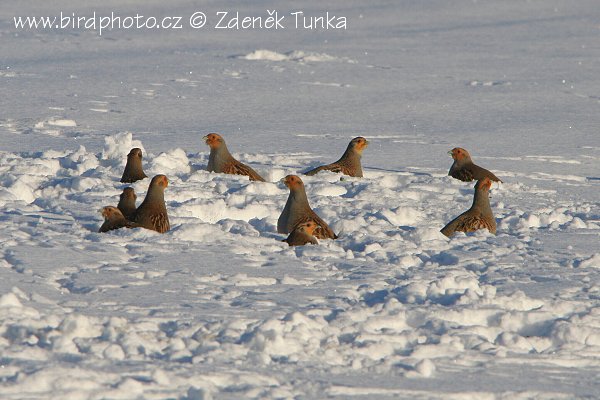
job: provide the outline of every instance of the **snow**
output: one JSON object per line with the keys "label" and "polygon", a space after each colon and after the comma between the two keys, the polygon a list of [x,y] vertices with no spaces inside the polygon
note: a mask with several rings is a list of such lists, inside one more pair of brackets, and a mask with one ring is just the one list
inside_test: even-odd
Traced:
{"label": "snow", "polygon": [[[0,119],[0,309],[0,398],[5,399],[40,398],[83,399],[293,399],[350,398],[551,399],[596,398],[600,392],[600,213],[598,198],[600,147],[598,132],[598,8],[595,1],[492,2],[385,2],[334,1],[304,8],[306,16],[327,12],[348,17],[345,31],[287,30],[110,30],[16,30],[12,16],[93,13],[72,0],[62,0],[49,4],[11,3],[0,9],[2,105]],[[361,135],[371,141],[363,156],[364,178],[349,178],[326,172],[303,178],[312,207],[341,237],[314,245],[289,248],[275,226],[289,193],[280,179],[338,159],[352,137]],[[130,148],[141,147],[147,175],[166,174],[170,180],[165,196],[172,228],[166,235],[137,228],[98,233],[101,206],[116,205],[125,185],[119,182]],[[472,204],[473,185],[446,176],[451,161],[446,152],[457,145],[469,149],[475,161],[496,173],[505,183],[492,185],[489,199],[499,227],[497,237],[486,231],[446,238],[438,230]],[[268,182],[250,182],[247,177],[207,173],[208,149],[201,139],[208,132],[222,133],[232,154],[258,171]],[[109,0],[96,10],[100,14],[190,15],[197,11],[186,2]],[[210,23],[221,6],[248,15],[267,15],[256,3],[232,1],[224,5],[203,6]],[[147,179],[133,183],[139,206],[150,184]],[[295,12],[297,5],[279,2],[279,13]]]}
{"label": "snow", "polygon": [[242,59],[251,60],[281,61],[294,61],[303,63],[310,62],[324,62],[337,60],[335,59],[337,58],[324,53],[320,54],[319,53],[307,52],[296,50],[283,54],[273,51],[263,49],[254,51],[241,57]]}

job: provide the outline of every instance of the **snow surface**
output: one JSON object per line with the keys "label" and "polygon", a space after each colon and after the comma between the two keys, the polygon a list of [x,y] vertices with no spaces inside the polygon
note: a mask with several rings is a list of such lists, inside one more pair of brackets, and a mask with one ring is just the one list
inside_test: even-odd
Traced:
{"label": "snow surface", "polygon": [[[111,399],[319,399],[326,398],[563,399],[600,398],[600,209],[598,199],[600,156],[600,8],[597,1],[328,1],[305,6],[305,14],[332,13],[348,17],[347,31],[253,30],[104,31],[102,36],[86,30],[15,30],[11,17],[79,12],[188,16],[200,9],[212,19],[220,9],[265,16],[272,3],[232,1],[199,6],[185,1],[107,1],[95,8],[70,0],[5,2],[0,9],[0,78],[3,96],[0,111],[0,196],[2,228],[0,235],[0,399]],[[275,224],[288,196],[280,178],[338,158],[352,136],[365,135],[371,144],[363,156],[364,180],[324,173],[304,179],[312,206],[340,235],[339,241],[324,240],[317,246],[288,248]],[[142,147],[147,175],[165,173],[171,180],[165,196],[173,230],[163,235],[138,228],[99,234],[100,206],[117,204],[125,156],[131,147]],[[473,185],[446,176],[451,160],[445,152],[457,145],[470,150],[476,162],[493,170],[505,183],[491,187],[491,204],[498,222],[498,236],[483,232],[446,239],[438,229],[471,205]],[[208,132],[222,132],[232,153],[272,182],[249,182],[247,178],[205,172],[209,151],[200,138]],[[139,205],[149,185],[146,180],[134,183]],[[297,11],[296,3],[277,2],[280,13]]]}

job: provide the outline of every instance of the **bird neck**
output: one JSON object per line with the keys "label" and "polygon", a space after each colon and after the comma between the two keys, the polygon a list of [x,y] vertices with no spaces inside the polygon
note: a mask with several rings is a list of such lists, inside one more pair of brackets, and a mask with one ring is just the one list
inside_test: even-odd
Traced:
{"label": "bird neck", "polygon": [[491,215],[492,213],[489,200],[489,192],[482,190],[476,190],[475,193],[473,202],[471,210],[476,210],[486,215]]}
{"label": "bird neck", "polygon": [[124,197],[122,198],[121,198],[118,204],[128,206],[132,204],[135,204],[135,200],[133,198],[129,197]]}
{"label": "bird neck", "polygon": [[465,156],[465,157],[461,159],[455,160],[455,164],[459,166],[470,165],[468,164],[473,164],[472,160],[471,160],[470,156]]}
{"label": "bird neck", "polygon": [[229,161],[233,158],[229,152],[227,147],[225,143],[222,143],[218,148],[212,148],[209,157],[209,163],[216,166]]}
{"label": "bird neck", "polygon": [[296,207],[300,209],[301,208],[310,208],[307,196],[304,188],[300,187],[290,191],[290,194],[288,199],[288,203],[292,204]]}
{"label": "bird neck", "polygon": [[155,188],[157,187],[149,189],[149,190],[144,200],[144,203],[148,203],[152,202],[155,204],[164,204],[164,191],[160,189],[162,188]]}
{"label": "bird neck", "polygon": [[126,220],[124,216],[120,213],[116,213],[112,215],[106,220],[112,223],[120,222]]}
{"label": "bird neck", "polygon": [[125,171],[125,172],[129,174],[133,174],[133,175],[142,173],[142,167],[140,159],[132,158],[128,160],[126,164]]}
{"label": "bird neck", "polygon": [[361,153],[359,152],[350,145],[349,145],[346,150],[342,156],[340,160],[344,159],[360,161],[361,157]]}

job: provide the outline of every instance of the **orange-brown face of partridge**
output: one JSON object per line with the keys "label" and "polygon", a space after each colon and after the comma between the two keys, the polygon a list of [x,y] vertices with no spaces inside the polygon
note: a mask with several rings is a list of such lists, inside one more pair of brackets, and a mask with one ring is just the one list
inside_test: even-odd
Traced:
{"label": "orange-brown face of partridge", "polygon": [[151,184],[151,186],[159,186],[165,188],[168,186],[168,180],[166,176],[164,175],[157,175],[152,179]]}
{"label": "orange-brown face of partridge", "polygon": [[309,221],[305,223],[304,222],[303,226],[306,233],[310,235],[313,235],[313,233],[317,226],[315,222],[313,221]]}
{"label": "orange-brown face of partridge", "polygon": [[106,206],[101,209],[101,214],[105,219],[109,219],[115,215],[116,214],[115,207],[110,206]]}
{"label": "orange-brown face of partridge", "polygon": [[452,150],[447,153],[450,154],[454,160],[461,160],[468,157],[470,155],[469,154],[465,149],[461,148],[453,148]]}
{"label": "orange-brown face of partridge", "polygon": [[361,152],[368,147],[369,142],[363,137],[356,137],[358,138],[354,138],[352,141],[354,147],[357,151]]}
{"label": "orange-brown face of partridge", "polygon": [[294,175],[289,175],[285,177],[283,181],[286,186],[291,190],[304,186],[302,181],[298,176]]}
{"label": "orange-brown face of partridge", "polygon": [[142,157],[142,152],[140,148],[132,148],[129,153],[128,156],[129,157],[136,156],[140,158]]}
{"label": "orange-brown face of partridge", "polygon": [[477,188],[478,190],[489,191],[491,187],[492,183],[492,181],[487,177],[486,177],[477,182]]}
{"label": "orange-brown face of partridge", "polygon": [[218,134],[214,133],[211,133],[207,135],[202,138],[204,139],[206,144],[211,148],[215,148],[219,147],[222,142],[224,141],[222,137]]}

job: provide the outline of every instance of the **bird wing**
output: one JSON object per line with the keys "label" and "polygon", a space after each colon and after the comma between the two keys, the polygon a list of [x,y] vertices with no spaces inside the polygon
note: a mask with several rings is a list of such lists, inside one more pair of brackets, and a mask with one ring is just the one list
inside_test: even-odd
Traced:
{"label": "bird wing", "polygon": [[484,168],[474,164],[474,165],[471,166],[471,171],[473,175],[474,179],[479,180],[484,179],[482,178],[487,177],[491,180],[495,182],[502,182],[499,178],[495,176],[492,172]]}
{"label": "bird wing", "polygon": [[291,246],[296,246],[305,245],[309,243],[312,244],[318,244],[317,240],[312,236],[304,232],[299,232],[295,230],[283,241],[288,243]]}
{"label": "bird wing", "polygon": [[160,212],[155,214],[151,215],[150,220],[155,230],[160,233],[164,233],[168,231],[170,229],[170,225],[169,221],[168,216],[165,212]]}
{"label": "bird wing", "polygon": [[224,166],[223,172],[227,174],[244,175],[249,177],[251,181],[256,181],[265,182],[265,179],[263,178],[255,171],[250,167],[236,160],[235,161]]}
{"label": "bird wing", "polygon": [[319,217],[315,212],[311,210],[311,214],[301,219],[303,220],[297,222],[296,227],[300,223],[307,222],[312,219],[317,225],[313,233],[313,236],[320,239],[336,239],[338,237],[328,225],[328,224]]}
{"label": "bird wing", "polygon": [[140,224],[136,222],[133,222],[128,220],[125,225],[125,227],[130,228],[141,228],[144,227]]}
{"label": "bird wing", "polygon": [[463,213],[445,226],[441,231],[445,236],[450,237],[456,232],[460,231],[465,233],[472,232],[482,229],[487,229],[494,234],[496,233],[496,227],[491,224],[487,219],[482,216],[469,213]]}
{"label": "bird wing", "polygon": [[105,220],[99,230],[100,233],[104,233],[113,230],[119,229],[125,227],[130,227],[129,225],[129,221],[128,221],[123,218],[124,219],[119,219]]}
{"label": "bird wing", "polygon": [[315,222],[317,226],[313,232],[313,236],[319,239],[329,239],[327,238],[336,239],[337,236],[331,229],[314,211],[310,210],[310,212],[300,217],[295,223],[290,232],[294,232],[298,225],[311,221]]}
{"label": "bird wing", "polygon": [[316,174],[321,171],[325,170],[330,171],[336,173],[344,172],[343,168],[340,164],[336,162],[331,164],[320,166],[306,172],[304,174],[308,176],[312,176]]}
{"label": "bird wing", "polygon": [[473,170],[469,167],[462,167],[462,168],[451,170],[449,174],[454,178],[455,178],[462,181],[467,182],[473,181],[474,177]]}
{"label": "bird wing", "polygon": [[347,175],[352,175],[348,173],[348,172],[344,167],[344,166],[337,162],[335,162],[330,164],[324,165],[322,165],[309,171],[304,173],[304,175],[306,175],[310,176],[315,175],[322,171],[329,171],[337,173],[343,173]]}
{"label": "bird wing", "polygon": [[324,169],[324,166],[320,166],[316,168],[315,168],[304,173],[304,175],[311,176],[315,175],[316,174]]}

